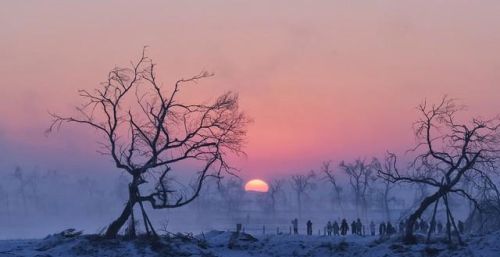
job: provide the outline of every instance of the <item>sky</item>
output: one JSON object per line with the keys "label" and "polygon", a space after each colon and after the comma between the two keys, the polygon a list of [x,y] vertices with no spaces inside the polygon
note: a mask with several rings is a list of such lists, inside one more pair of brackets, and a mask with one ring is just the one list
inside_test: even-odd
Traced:
{"label": "sky", "polygon": [[492,116],[500,111],[500,1],[475,1],[450,0],[430,1],[241,1],[237,0],[199,1],[7,1],[0,2],[0,168],[10,169],[17,165],[65,170],[81,173],[104,170],[114,172],[110,161],[96,153],[96,137],[93,131],[70,126],[59,133],[47,137],[43,134],[50,122],[48,111],[71,114],[73,106],[79,104],[77,89],[95,89],[113,67],[127,65],[138,57],[144,45],[149,46],[148,53],[158,65],[158,74],[166,88],[178,79],[196,74],[203,70],[214,72],[215,77],[204,80],[192,90],[187,90],[185,97],[196,99],[211,99],[227,91],[239,92],[241,108],[255,121],[248,127],[246,151],[248,157],[234,160],[234,166],[241,168],[241,177],[270,179],[277,176],[304,172],[318,168],[323,160],[339,161],[381,155],[387,150],[402,152],[415,143],[411,128],[418,115],[414,107],[424,100],[437,101],[446,94],[469,106],[468,112],[472,115]]}

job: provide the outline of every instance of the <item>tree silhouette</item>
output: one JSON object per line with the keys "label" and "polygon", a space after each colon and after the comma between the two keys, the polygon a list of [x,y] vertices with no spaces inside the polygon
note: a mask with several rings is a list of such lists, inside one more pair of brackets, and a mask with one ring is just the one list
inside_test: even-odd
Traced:
{"label": "tree silhouette", "polygon": [[358,217],[360,216],[359,207],[361,206],[363,216],[366,217],[367,209],[367,194],[369,186],[369,182],[374,180],[373,174],[377,165],[378,160],[374,159],[369,163],[362,159],[358,159],[351,163],[345,163],[343,160],[340,164],[341,169],[342,168],[349,179],[349,183],[353,191],[355,198],[355,203]]}
{"label": "tree silhouette", "polygon": [[[202,186],[208,177],[220,178],[222,172],[231,172],[232,168],[225,159],[229,153],[243,154],[242,145],[249,119],[238,107],[238,96],[230,92],[223,94],[210,103],[192,103],[182,102],[179,96],[183,87],[213,75],[205,72],[189,78],[178,80],[170,90],[165,89],[157,79],[156,66],[151,59],[146,56],[144,49],[139,60],[128,68],[115,68],[110,71],[106,81],[94,91],[79,90],[79,94],[84,102],[82,106],[76,108],[76,116],[63,116],[52,113],[53,121],[48,132],[58,128],[66,122],[93,128],[102,135],[100,152],[110,156],[117,168],[126,172],[131,178],[128,188],[128,199],[120,216],[107,227],[106,236],[111,238],[116,236],[119,231],[133,212],[134,206],[139,206],[148,235],[156,233],[145,211],[144,202],[149,203],[153,209],[175,208],[189,204],[199,195]],[[186,167],[193,171],[191,180],[184,183],[169,183],[174,174],[184,173]],[[142,193],[139,188],[148,181],[153,182],[154,187],[146,194]]]}
{"label": "tree silhouette", "polygon": [[291,186],[294,191],[295,191],[297,199],[298,207],[298,212],[299,218],[302,218],[302,204],[303,196],[310,190],[314,189],[314,184],[312,180],[316,177],[314,171],[311,171],[307,174],[297,174],[292,176],[291,179]]}
{"label": "tree silhouette", "polygon": [[[474,118],[467,122],[458,122],[457,113],[464,109],[452,99],[444,97],[439,104],[430,106],[425,102],[417,107],[421,117],[415,122],[415,135],[419,141],[416,147],[410,150],[417,155],[411,163],[407,173],[403,174],[398,169],[396,164],[397,158],[395,154],[389,153],[388,158],[392,164],[393,168],[389,170],[379,170],[379,175],[392,182],[400,182],[414,184],[422,184],[434,189],[434,192],[424,198],[414,212],[409,217],[406,225],[404,241],[411,243],[416,240],[413,234],[414,224],[433,203],[436,207],[441,198],[446,208],[447,220],[457,229],[448,202],[450,194],[456,194],[470,200],[477,208],[479,206],[475,196],[466,191],[461,182],[468,178],[476,183],[479,191],[491,190],[498,196],[498,191],[490,176],[497,173],[497,165],[500,155],[500,120],[497,118],[489,120]],[[456,233],[459,242],[461,243],[460,233]],[[451,240],[451,232],[448,228],[449,239]]]}
{"label": "tree silhouette", "polygon": [[321,172],[325,175],[323,179],[327,180],[330,184],[335,193],[335,198],[340,210],[344,215],[344,211],[342,199],[342,193],[343,189],[340,183],[338,177],[333,173],[335,173],[333,169],[331,167],[332,162],[330,161],[325,161],[324,163],[323,161],[321,168]]}

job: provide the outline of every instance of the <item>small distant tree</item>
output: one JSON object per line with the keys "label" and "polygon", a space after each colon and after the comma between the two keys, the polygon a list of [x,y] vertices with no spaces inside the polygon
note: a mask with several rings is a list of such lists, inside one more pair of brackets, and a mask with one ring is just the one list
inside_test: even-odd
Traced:
{"label": "small distant tree", "polygon": [[[377,160],[373,158],[372,162],[367,162],[364,160],[358,159],[351,163],[345,163],[343,160],[340,164],[341,169],[342,168],[349,179],[349,183],[353,191],[355,199],[355,205],[357,212],[358,218],[362,212],[365,217],[366,216],[367,208],[367,195],[368,189],[370,185],[369,183],[374,180],[374,173],[376,165]],[[361,213],[359,210],[361,206]]]}
{"label": "small distant tree", "polygon": [[[102,136],[100,152],[110,156],[117,168],[127,173],[131,178],[128,188],[128,199],[120,216],[108,226],[105,236],[114,238],[131,215],[135,206],[139,206],[147,234],[157,235],[145,211],[144,203],[149,203],[153,209],[177,208],[188,204],[197,198],[204,183],[208,177],[220,178],[222,172],[232,172],[226,158],[229,153],[242,154],[242,145],[249,119],[238,107],[238,96],[230,92],[223,94],[210,103],[206,103],[182,101],[179,96],[181,91],[187,84],[192,84],[213,75],[205,72],[189,78],[178,80],[172,88],[166,88],[158,81],[155,64],[143,52],[137,63],[132,63],[130,68],[115,68],[110,71],[105,82],[95,91],[80,90],[79,94],[83,101],[82,105],[76,108],[76,114],[72,116],[64,116],[52,113],[53,121],[48,133],[66,123],[80,125],[92,128]],[[168,184],[174,174],[185,171],[187,166],[191,169],[192,180],[185,183]],[[143,193],[140,189],[149,179],[154,186],[149,193]]]}
{"label": "small distant tree", "polygon": [[316,176],[314,172],[315,171],[311,171],[307,174],[301,174],[293,175],[291,178],[291,186],[296,195],[298,207],[298,212],[299,218],[302,218],[303,198],[307,193],[309,191],[313,189],[315,185],[313,181],[313,180]]}
{"label": "small distant tree", "polygon": [[241,179],[237,177],[232,177],[232,178],[222,181],[218,185],[218,190],[221,197],[223,201],[224,208],[228,213],[229,217],[234,220],[237,218],[237,214],[241,209],[241,207],[244,202],[243,198],[244,194],[244,188],[243,183]]}
{"label": "small distant tree", "polygon": [[328,182],[331,186],[335,194],[336,203],[338,204],[339,208],[343,213],[344,211],[342,205],[343,205],[342,194],[343,189],[338,180],[338,177],[334,174],[334,170],[331,167],[331,161],[322,162],[321,171],[324,175],[323,179],[327,180]]}
{"label": "small distant tree", "polygon": [[285,181],[281,179],[273,179],[269,185],[268,197],[269,197],[271,204],[271,210],[273,214],[274,219],[276,215],[276,208],[278,199],[281,193],[282,195],[283,193],[283,192]]}
{"label": "small distant tree", "polygon": [[[395,197],[391,196],[391,192],[392,190],[395,186],[395,184],[390,181],[383,179],[379,179],[381,186],[382,184],[381,193],[381,197],[383,209],[385,213],[386,219],[387,221],[391,221],[391,217],[390,204],[392,202],[396,202],[396,201]],[[396,165],[392,162],[394,161],[391,157],[386,157],[383,163],[377,162],[379,161],[374,162],[374,168],[377,170],[382,170],[386,172],[392,172],[395,166]]]}
{"label": "small distant tree", "polygon": [[[415,135],[419,142],[412,151],[416,156],[405,173],[399,172],[396,166],[396,155],[390,153],[388,157],[393,164],[394,168],[390,170],[379,170],[379,175],[394,183],[399,182],[413,184],[425,184],[434,191],[426,196],[408,218],[404,239],[408,244],[416,241],[413,232],[415,223],[430,206],[434,205],[433,220],[435,215],[437,205],[441,199],[446,209],[446,216],[449,223],[457,230],[452,211],[449,205],[449,196],[453,194],[459,195],[472,202],[479,209],[477,198],[466,191],[461,182],[468,178],[476,183],[479,192],[486,190],[499,195],[491,177],[497,173],[497,166],[500,155],[500,120],[497,118],[489,120],[474,118],[469,122],[458,122],[457,113],[464,109],[452,99],[444,97],[438,105],[429,105],[425,102],[417,107],[421,117],[415,122]],[[451,241],[451,232],[448,228],[448,236]],[[456,233],[459,242],[461,243],[460,234]]]}
{"label": "small distant tree", "polygon": [[25,175],[21,167],[20,166],[16,166],[14,171],[12,175],[15,181],[16,180],[18,184],[17,194],[18,193],[21,198],[23,209],[26,213],[27,205],[27,185],[29,184],[29,180],[27,180]]}
{"label": "small distant tree", "polygon": [[9,214],[10,216],[10,209],[9,194],[7,190],[0,184],[0,206],[3,206],[2,209],[8,217]]}
{"label": "small distant tree", "polygon": [[38,190],[39,174],[35,171],[28,173],[24,171],[20,166],[16,166],[16,167],[12,175],[17,182],[17,193],[21,198],[23,209],[25,212],[29,209],[27,208],[35,206],[39,208],[40,202],[38,198],[39,195]]}

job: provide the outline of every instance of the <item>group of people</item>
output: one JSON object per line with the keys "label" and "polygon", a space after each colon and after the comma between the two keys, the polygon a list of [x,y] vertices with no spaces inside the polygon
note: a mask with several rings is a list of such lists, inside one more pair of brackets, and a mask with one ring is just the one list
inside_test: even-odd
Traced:
{"label": "group of people", "polygon": [[[291,221],[293,229],[293,234],[298,234],[298,219],[296,218]],[[308,220],[306,223],[306,231],[307,235],[312,235],[312,224],[311,220]]]}
{"label": "group of people", "polygon": [[[328,236],[335,235],[347,235],[349,230],[349,225],[345,218],[340,222],[340,227],[337,221],[332,222],[330,221],[329,220],[325,228],[326,232],[325,234],[330,235]],[[364,234],[364,228],[359,218],[351,223],[351,233],[354,234],[360,235]]]}
{"label": "group of people", "polygon": [[[361,235],[365,235],[365,228],[362,223],[359,218],[353,221],[350,225],[345,218],[340,223],[340,224],[336,221],[333,222],[329,221],[328,222],[324,229],[324,234],[329,236],[334,235],[338,236],[342,235],[344,236],[348,234],[350,229],[352,234]],[[307,235],[312,235],[313,231],[312,226],[312,221],[308,220],[306,223],[306,230]],[[293,219],[291,223],[293,228],[293,234],[298,234],[298,219]],[[374,225],[372,221],[373,227]]]}
{"label": "group of people", "polygon": [[[331,222],[329,220],[324,228],[324,235],[333,236],[344,236],[348,234],[350,229],[351,234],[363,236],[367,235],[365,227],[359,218],[354,220],[349,224],[346,219],[342,219],[339,225],[338,221]],[[390,222],[381,222],[378,226],[378,235],[383,236],[389,236],[398,233],[403,234],[405,230],[406,221],[402,219],[399,223],[399,229]],[[437,222],[433,220],[429,223],[423,220],[421,220],[416,222],[414,230],[416,232],[426,233],[430,230],[431,233],[437,233],[439,234],[443,232],[443,224],[439,221]],[[372,220],[369,225],[369,233],[372,237],[376,235],[376,225]],[[306,227],[307,235],[312,235],[313,231],[312,226],[312,221],[308,220],[306,223]],[[298,219],[296,218],[292,220],[293,234],[298,234]],[[464,229],[464,224],[462,221],[458,221],[457,226],[459,233],[463,233]],[[451,224],[447,222],[447,228],[452,232]]]}
{"label": "group of people", "polygon": [[416,222],[415,224],[414,231],[424,233],[436,233],[440,234],[444,231],[454,231],[458,230],[459,233],[462,234],[464,233],[464,224],[465,223],[460,220],[456,223],[456,228],[449,222],[446,223],[446,229],[444,226],[442,222],[441,221],[435,222],[437,221],[433,220],[429,223],[421,219],[421,220]]}

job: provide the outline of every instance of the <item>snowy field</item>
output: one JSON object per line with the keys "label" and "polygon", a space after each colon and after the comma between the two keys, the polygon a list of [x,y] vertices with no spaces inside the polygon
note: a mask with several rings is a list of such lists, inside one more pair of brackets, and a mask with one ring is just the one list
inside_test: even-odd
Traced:
{"label": "snowy field", "polygon": [[353,236],[341,237],[290,235],[262,235],[254,237],[246,233],[238,234],[232,232],[213,231],[195,236],[182,234],[166,236],[155,242],[142,239],[138,239],[131,241],[123,239],[107,240],[92,235],[57,234],[49,236],[44,239],[30,240],[0,240],[0,257],[24,256],[28,257],[85,256],[147,256],[197,256],[212,257],[219,256],[223,257],[232,256],[238,257],[291,256],[342,256],[346,257],[363,256],[376,257],[391,256],[420,257],[424,256],[441,257],[447,256],[464,257],[493,257],[500,256],[500,232],[482,236],[466,236],[466,245],[451,247],[439,240],[429,244],[404,245],[395,238],[381,240],[377,237],[365,237]]}

